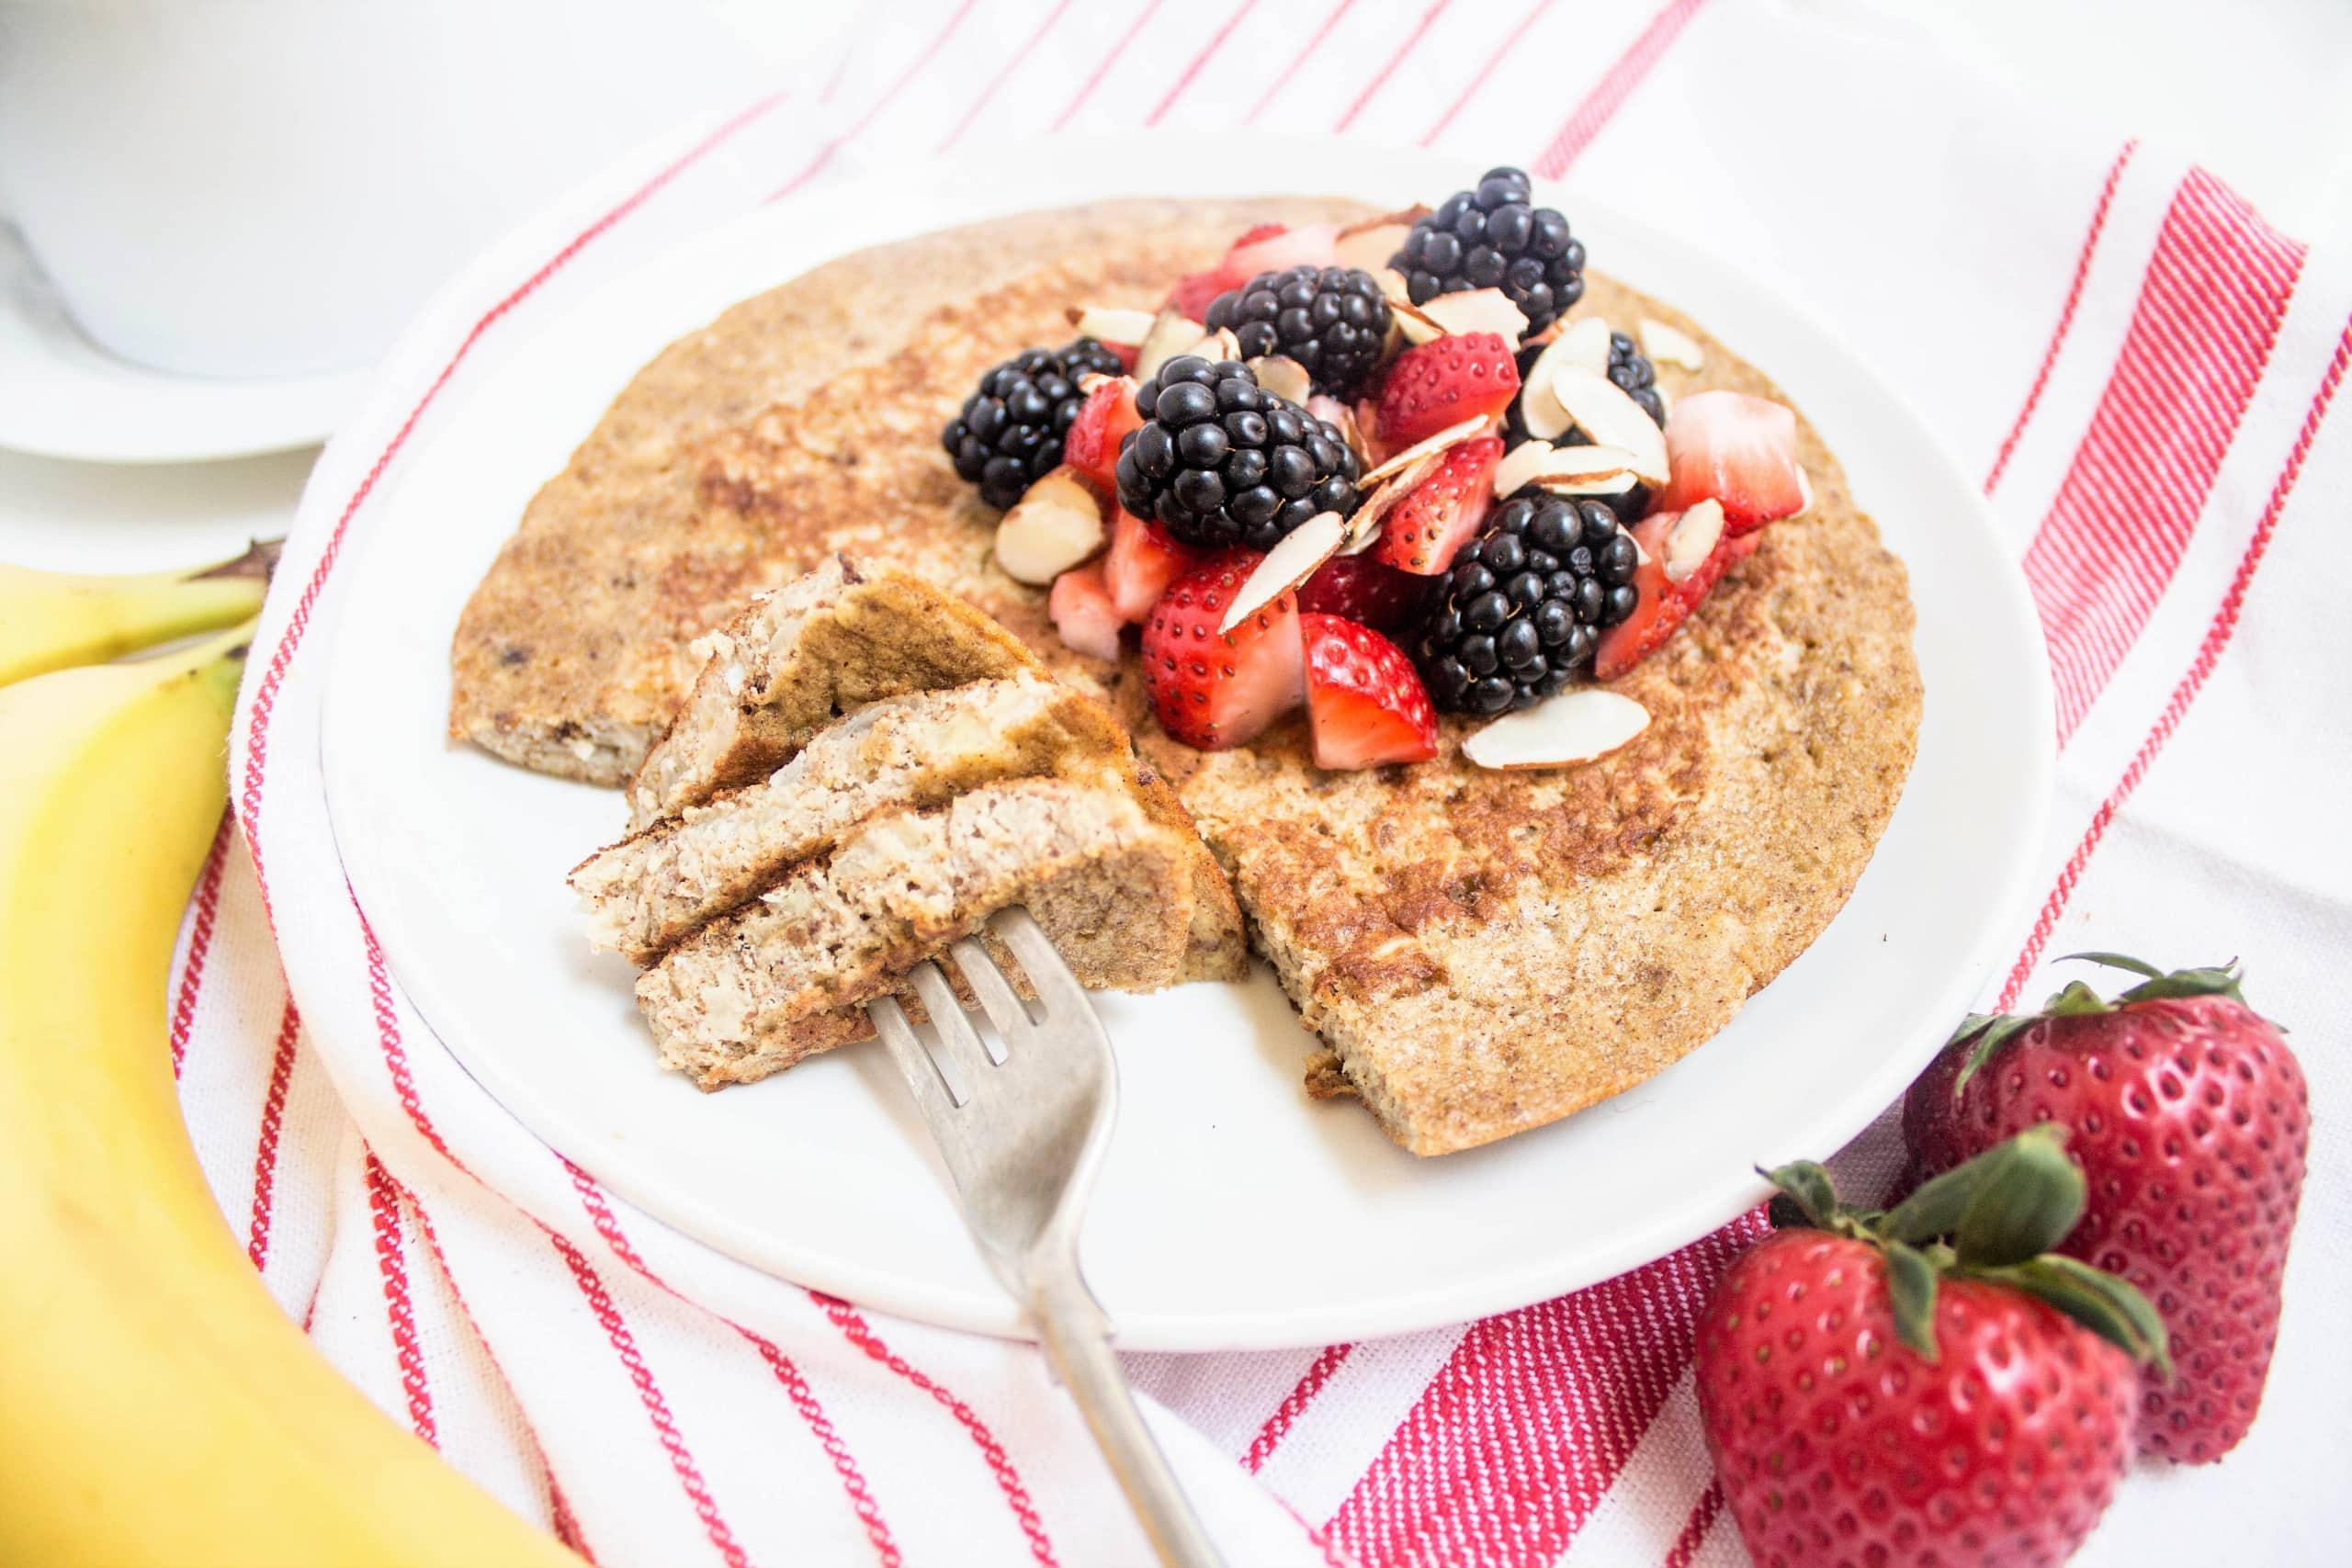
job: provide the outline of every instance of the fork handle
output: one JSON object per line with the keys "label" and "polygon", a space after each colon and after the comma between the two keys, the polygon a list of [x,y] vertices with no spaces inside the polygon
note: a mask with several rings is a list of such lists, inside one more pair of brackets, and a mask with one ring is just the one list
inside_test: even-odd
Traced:
{"label": "fork handle", "polygon": [[1073,1264],[1046,1269],[1031,1282],[1030,1302],[1044,1348],[1058,1372],[1161,1562],[1168,1568],[1222,1568],[1223,1562],[1136,1405],[1127,1379],[1111,1346],[1106,1320]]}

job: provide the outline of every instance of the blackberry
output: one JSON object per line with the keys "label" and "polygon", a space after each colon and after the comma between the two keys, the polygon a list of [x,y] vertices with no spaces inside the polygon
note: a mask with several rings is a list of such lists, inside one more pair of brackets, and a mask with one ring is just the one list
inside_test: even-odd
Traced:
{"label": "blackberry", "polygon": [[978,485],[982,501],[1001,510],[1013,505],[1031,483],[1062,462],[1064,439],[1085,398],[1076,383],[1088,371],[1117,377],[1125,369],[1114,352],[1092,338],[1082,337],[1057,350],[1030,349],[989,370],[941,435],[959,478]]}
{"label": "blackberry", "polygon": [[1530,492],[1515,496],[1498,506],[1478,536],[1462,551],[1432,599],[1414,641],[1415,656],[1434,702],[1442,709],[1485,715],[1526,706],[1562,689],[1577,672],[1589,670],[1600,631],[1628,619],[1639,603],[1633,581],[1638,562],[1637,548],[1610,507],[1592,498],[1571,499]]}
{"label": "blackberry", "polygon": [[1304,366],[1317,389],[1343,400],[1353,400],[1379,363],[1393,315],[1375,278],[1359,268],[1303,266],[1256,275],[1240,288],[1220,295],[1208,308],[1206,326],[1233,330],[1244,360],[1280,353]]}
{"label": "blackberry", "polygon": [[1417,305],[1442,293],[1498,287],[1528,318],[1528,335],[1541,332],[1582,297],[1585,251],[1558,210],[1532,207],[1529,178],[1521,169],[1500,167],[1487,171],[1475,189],[1454,193],[1432,212],[1414,223],[1401,250],[1388,263],[1407,278],[1409,299]]}
{"label": "blackberry", "polygon": [[1358,507],[1358,457],[1335,428],[1259,386],[1253,374],[1241,363],[1184,355],[1170,360],[1137,389],[1135,405],[1146,423],[1125,438],[1115,469],[1121,504],[1137,516],[1156,518],[1182,542],[1205,548],[1242,544],[1264,551],[1314,515],[1327,511],[1351,516]]}
{"label": "blackberry", "polygon": [[[1607,378],[1625,391],[1663,429],[1667,412],[1655,386],[1655,368],[1628,334],[1611,332]],[[1638,484],[1619,495],[1600,498],[1628,525],[1639,520],[1645,513],[1651,492],[1647,486]],[[1507,452],[1531,438],[1521,416],[1521,401],[1515,398],[1506,415],[1504,436]],[[1532,344],[1519,351],[1517,364],[1523,385],[1545,345]],[[1557,439],[1558,446],[1590,446],[1590,438],[1580,429],[1572,425]]]}

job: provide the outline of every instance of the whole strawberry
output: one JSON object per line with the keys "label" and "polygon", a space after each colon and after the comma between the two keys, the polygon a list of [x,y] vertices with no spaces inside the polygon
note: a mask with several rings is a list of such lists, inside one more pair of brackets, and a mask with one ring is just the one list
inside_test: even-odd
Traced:
{"label": "whole strawberry", "polygon": [[2083,1206],[2083,1182],[2057,1129],[2035,1129],[1927,1185],[1892,1213],[1863,1213],[1840,1207],[1821,1168],[1803,1163],[1770,1173],[1799,1221],[1743,1255],[1727,1273],[1699,1320],[1696,1381],[1704,1432],[1728,1505],[1758,1568],[1986,1563],[2022,1568],[2064,1562],[2100,1518],[2131,1458],[2135,1358],[2163,1359],[2162,1326],[2130,1286],[2044,1250],[2067,1231]]}
{"label": "whole strawberry", "polygon": [[2241,1440],[2256,1414],[2277,1337],[2282,1272],[2304,1176],[2310,1115],[2304,1075],[2277,1029],[2245,1004],[2234,967],[2166,973],[2115,954],[2077,955],[2147,977],[2109,1003],[2076,981],[2035,1014],[1972,1018],[1905,1102],[1905,1136],[1924,1172],[1949,1168],[2021,1128],[2046,1122],[2073,1129],[2069,1147],[2088,1177],[2088,1209],[2062,1251],[2128,1280],[2152,1300],[2167,1328],[2177,1376],[2143,1381],[2139,1428],[2140,1451],[2193,1464],[2219,1459]]}

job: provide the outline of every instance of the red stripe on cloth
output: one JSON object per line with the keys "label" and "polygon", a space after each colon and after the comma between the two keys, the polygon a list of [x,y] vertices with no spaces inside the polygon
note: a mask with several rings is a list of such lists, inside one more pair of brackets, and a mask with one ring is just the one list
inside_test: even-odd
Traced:
{"label": "red stripe on cloth", "polygon": [[2135,139],[2125,141],[2107,174],[2054,329],[2025,400],[1984,482],[1984,492],[1989,496],[1998,484],[2017,446],[2038,406],[2057,357],[2070,332],[2092,262],[2121,177],[2139,143]]}
{"label": "red stripe on cloth", "polygon": [[676,1477],[719,1557],[732,1568],[744,1568],[749,1560],[726,1523],[676,1424],[650,1365],[645,1361],[617,1306],[590,1261],[561,1234],[548,1230],[548,1239],[572,1274],[581,1292],[622,1364]]}
{"label": "red stripe on cloth", "polygon": [[[753,1331],[721,1317],[759,1353],[831,1462],[854,1512],[860,1520],[884,1568],[896,1568],[903,1560],[862,1472],[806,1378],[776,1345]],[[617,1258],[647,1281],[683,1301],[686,1300],[658,1276],[628,1240],[606,1198],[586,1171],[558,1152],[557,1157],[566,1169],[595,1231]]]}
{"label": "red stripe on cloth", "polygon": [[850,1343],[944,1407],[965,1429],[983,1456],[1027,1539],[1033,1559],[1043,1568],[1057,1568],[1054,1549],[1016,1467],[986,1423],[963,1401],[891,1349],[847,1302],[812,1291],[808,1294]]}
{"label": "red stripe on cloth", "polygon": [[936,152],[944,152],[956,144],[994,96],[1004,82],[1021,65],[1044,39],[1069,9],[1073,0],[1058,0],[1046,17],[990,79],[956,123],[937,145]]}
{"label": "red stripe on cloth", "polygon": [[772,203],[798,188],[827,166],[837,151],[862,133],[879,115],[892,106],[929,65],[973,9],[978,0],[965,0],[901,74],[888,85],[848,129],[829,140],[799,173],[763,199]]}
{"label": "red stripe on cloth", "polygon": [[1355,4],[1357,0],[1340,0],[1288,64],[1272,81],[1243,118],[1243,126],[1250,125],[1316,52]]}
{"label": "red stripe on cloth", "polygon": [[1555,179],[1579,156],[1643,81],[1706,0],[1669,0],[1582,99],[1532,165],[1535,174]]}
{"label": "red stripe on cloth", "polygon": [[1200,52],[1190,62],[1168,92],[1145,118],[1146,128],[1156,128],[1192,85],[1204,67],[1256,5],[1259,0],[1244,0],[1211,37]]}
{"label": "red stripe on cloth", "polygon": [[1661,1568],[1688,1568],[1720,1513],[1725,1498],[1719,1482],[1711,1479],[1662,1562]]}
{"label": "red stripe on cloth", "polygon": [[384,953],[354,894],[351,901],[362,935],[373,1016],[377,1025],[379,1047],[395,1094],[413,1126],[435,1151],[462,1173],[471,1176],[470,1170],[450,1150],[423,1108],[404,1047]]}
{"label": "red stripe on cloth", "polygon": [[188,943],[172,1011],[168,1037],[175,1078],[180,1076],[192,1030],[195,1010],[216,925],[232,828],[231,817],[225,811],[200,869],[192,902],[193,913]]}
{"label": "red stripe on cloth", "polygon": [[2251,538],[2190,665],[2119,781],[2094,815],[2041,910],[2024,949],[2007,979],[1996,1010],[2010,1010],[2043,952],[2084,871],[2120,809],[2136,789],[2196,698],[2235,632],[2251,582],[2263,559],[2312,445],[2352,358],[2352,323],[2347,323]]}
{"label": "red stripe on cloth", "polygon": [[1385,85],[1397,67],[1418,44],[1436,20],[1448,7],[1452,0],[1436,0],[1394,52],[1387,58],[1332,128],[1335,132],[1345,131]]}
{"label": "red stripe on cloth", "polygon": [[1122,33],[1108,52],[1081,83],[1080,89],[1049,126],[1049,131],[1060,131],[1078,112],[1159,7],[1160,0],[1149,0],[1125,31]]}
{"label": "red stripe on cloth", "polygon": [[438,1448],[437,1427],[417,1337],[399,1222],[397,1190],[371,1149],[364,1156],[364,1172],[390,1330],[413,1429],[430,1445]]}
{"label": "red stripe on cloth", "polygon": [[284,1004],[261,1115],[249,1224],[248,1255],[256,1272],[266,1269],[274,1205],[274,1178],[284,1108],[299,1035],[300,1016],[290,993]]}
{"label": "red stripe on cloth", "polygon": [[2173,577],[2246,408],[2254,398],[2302,264],[2304,248],[2270,230],[2242,200],[2201,170],[2192,170],[2174,195],[2117,364],[2064,481],[2025,556],[2024,567],[2042,619],[2056,688],[2058,731],[2062,741],[2072,734],[2130,649]]}
{"label": "red stripe on cloth", "polygon": [[1243,1459],[1243,1467],[1253,1474],[1259,1472],[1298,1417],[1355,1348],[1351,1342],[1327,1346],[1304,1372],[1293,1389],[1258,1431]]}
{"label": "red stripe on cloth", "polygon": [[545,284],[585,247],[632,213],[698,160],[774,108],[783,98],[775,94],[755,103],[725,122],[581,231],[531,275],[479,318],[403,420],[339,513],[327,544],[300,592],[257,683],[247,726],[247,757],[238,801],[239,815],[254,863],[266,914],[275,931],[275,918],[263,862],[259,821],[264,795],[269,730],[278,693],[303,640],[318,601],[339,558],[349,524],[371,494],[427,411],[481,338],[506,315]]}
{"label": "red stripe on cloth", "polygon": [[1554,0],[1537,0],[1537,4],[1526,14],[1479,68],[1455,98],[1419,140],[1419,146],[1430,146],[1485,84],[1503,59],[1518,43],[1520,39],[1551,6]]}
{"label": "red stripe on cloth", "polygon": [[1556,1562],[1612,1483],[1690,1358],[1702,1300],[1732,1259],[1764,1231],[1759,1210],[1676,1253],[1600,1285],[1474,1325],[1328,1526],[1343,1549],[1367,1562],[1389,1566],[1477,1563],[1482,1568],[1534,1568]]}

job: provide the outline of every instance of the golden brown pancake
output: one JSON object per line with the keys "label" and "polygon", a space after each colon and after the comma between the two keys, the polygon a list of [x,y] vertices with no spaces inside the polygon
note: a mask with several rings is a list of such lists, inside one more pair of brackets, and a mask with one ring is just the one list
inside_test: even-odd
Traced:
{"label": "golden brown pancake", "polygon": [[[1920,703],[1905,578],[1800,410],[1800,452],[1815,496],[1807,514],[1774,525],[1668,644],[1615,685],[1650,709],[1652,727],[1629,749],[1582,769],[1499,774],[1458,759],[1470,722],[1448,719],[1436,762],[1349,774],[1312,769],[1301,716],[1235,752],[1200,754],[1153,726],[1131,654],[1115,668],[1061,648],[1045,615],[1045,595],[998,572],[988,557],[996,517],[950,469],[936,434],[984,370],[1023,347],[1067,341],[1069,304],[1156,306],[1177,274],[1212,265],[1232,235],[1259,221],[1324,222],[1363,210],[1341,201],[1119,202],[998,220],[854,254],[734,308],[650,364],[539,495],[463,614],[456,640],[452,732],[530,767],[619,785],[681,703],[696,668],[687,642],[836,548],[906,566],[998,617],[1061,675],[1109,696],[1197,818],[1302,1017],[1333,1052],[1307,1065],[1318,1091],[1359,1093],[1396,1142],[1420,1155],[1462,1149],[1552,1121],[1644,1081],[1707,1039],[1826,927],[1846,898],[1894,808],[1913,754]],[[1672,309],[1590,272],[1577,315],[1599,312],[1627,332],[1645,315],[1682,328],[1707,348],[1702,372],[1657,367],[1669,395],[1720,386],[1779,399],[1778,389]]]}

